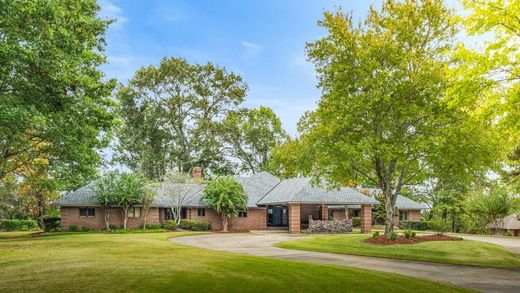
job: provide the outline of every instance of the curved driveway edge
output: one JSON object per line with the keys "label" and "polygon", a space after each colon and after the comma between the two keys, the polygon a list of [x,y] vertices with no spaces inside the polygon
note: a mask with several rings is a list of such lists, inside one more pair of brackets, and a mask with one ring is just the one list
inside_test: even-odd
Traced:
{"label": "curved driveway edge", "polygon": [[353,267],[395,273],[438,282],[443,282],[484,292],[520,292],[520,269],[501,269],[443,264],[415,261],[396,260],[383,258],[303,251],[284,249],[276,247],[276,243],[308,236],[301,235],[297,236],[283,233],[232,233],[226,234],[215,233],[209,234],[176,237],[169,240],[176,243],[207,249],[277,258]]}

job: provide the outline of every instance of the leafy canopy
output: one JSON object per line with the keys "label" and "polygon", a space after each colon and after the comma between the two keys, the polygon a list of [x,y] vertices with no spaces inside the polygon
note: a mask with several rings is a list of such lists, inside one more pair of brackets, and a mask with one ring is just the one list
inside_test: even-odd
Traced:
{"label": "leafy canopy", "polygon": [[271,157],[271,150],[276,146],[281,144],[286,140],[288,136],[282,127],[281,121],[271,109],[267,107],[261,106],[257,109],[242,109],[238,111],[229,113],[223,123],[225,148],[226,152],[232,157],[240,161],[240,170],[248,172],[257,173],[266,169],[268,163]]}
{"label": "leafy canopy", "polygon": [[73,187],[82,184],[86,177],[93,176],[100,161],[98,150],[106,145],[108,136],[113,123],[113,115],[111,110],[114,105],[109,96],[115,84],[111,81],[105,82],[103,74],[98,67],[106,61],[103,55],[105,30],[110,21],[101,19],[97,15],[99,7],[94,0],[65,1],[23,0],[21,1],[2,1],[0,8],[0,180],[36,158],[43,157],[49,160],[49,167],[55,179],[66,179],[66,183]]}
{"label": "leafy canopy", "polygon": [[221,121],[243,101],[247,87],[240,76],[212,64],[190,64],[185,59],[163,58],[158,67],[150,66],[139,69],[127,85],[120,87],[117,96],[121,104],[120,110],[123,124],[118,133],[119,146],[117,152],[121,154],[117,159],[131,168],[142,172],[147,178],[161,180],[168,169],[174,169],[180,172],[189,172],[193,166],[202,166],[207,172],[226,173],[231,169],[230,163],[226,161],[222,153]]}
{"label": "leafy canopy", "polygon": [[223,176],[209,182],[204,191],[203,200],[218,213],[227,217],[237,216],[239,211],[247,210],[247,199],[241,184],[231,177],[227,176]]}

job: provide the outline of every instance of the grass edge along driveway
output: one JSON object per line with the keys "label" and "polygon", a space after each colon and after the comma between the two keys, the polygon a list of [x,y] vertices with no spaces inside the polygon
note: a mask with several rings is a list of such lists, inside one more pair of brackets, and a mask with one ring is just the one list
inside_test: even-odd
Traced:
{"label": "grass edge along driveway", "polygon": [[362,241],[370,237],[365,235],[327,235],[322,236],[286,241],[276,244],[280,248],[354,255],[379,257],[406,260],[442,263],[483,267],[504,268],[515,268],[520,267],[520,258],[515,255],[503,247],[493,244],[470,240],[452,241],[436,241],[424,242],[416,244],[401,244],[384,246],[365,243]]}
{"label": "grass edge along driveway", "polygon": [[184,292],[188,291],[231,292],[295,292],[371,292],[375,291],[398,292],[468,292],[465,289],[404,276],[346,267],[341,267],[220,252],[180,245],[167,240],[172,237],[186,235],[186,233],[157,233],[123,234],[93,233],[59,234],[51,236],[21,237],[0,240],[0,266],[2,273],[0,280],[0,288],[8,292],[27,291],[51,292],[56,291],[166,291]]}

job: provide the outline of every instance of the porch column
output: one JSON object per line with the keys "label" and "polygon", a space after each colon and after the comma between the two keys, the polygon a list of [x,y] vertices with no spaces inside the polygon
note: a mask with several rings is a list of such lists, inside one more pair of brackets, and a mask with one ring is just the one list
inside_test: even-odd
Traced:
{"label": "porch column", "polygon": [[321,218],[322,218],[321,220],[327,221],[329,217],[328,212],[328,206],[326,205],[321,205]]}
{"label": "porch column", "polygon": [[371,232],[372,220],[372,205],[368,204],[364,205],[361,205],[360,215],[361,233],[369,233]]}
{"label": "porch column", "polygon": [[300,204],[289,204],[289,232],[292,233],[300,233],[300,225],[301,221],[300,216]]}

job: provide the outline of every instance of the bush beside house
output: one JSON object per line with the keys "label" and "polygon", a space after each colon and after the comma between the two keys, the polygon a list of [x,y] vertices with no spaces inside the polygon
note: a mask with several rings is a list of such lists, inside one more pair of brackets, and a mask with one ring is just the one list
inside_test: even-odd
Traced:
{"label": "bush beside house", "polygon": [[187,230],[196,231],[207,231],[211,229],[211,224],[209,221],[199,220],[185,219],[181,219],[180,221],[179,228]]}
{"label": "bush beside house", "polygon": [[38,229],[38,225],[36,221],[32,220],[22,219],[3,219],[1,220],[0,221],[0,230],[3,231],[25,231],[36,230]]}

